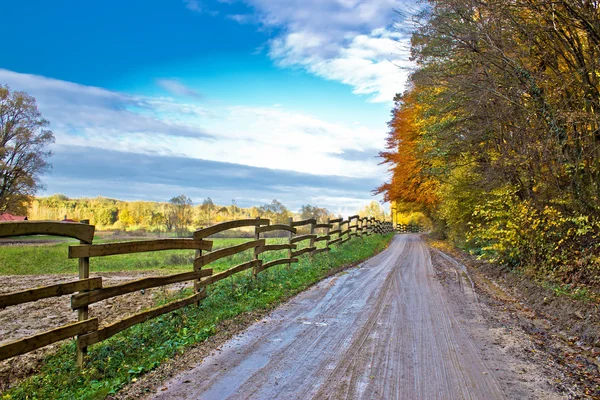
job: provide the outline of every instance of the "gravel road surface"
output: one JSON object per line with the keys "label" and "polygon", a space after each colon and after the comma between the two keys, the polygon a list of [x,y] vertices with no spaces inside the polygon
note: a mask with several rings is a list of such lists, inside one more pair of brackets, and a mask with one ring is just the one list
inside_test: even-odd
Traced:
{"label": "gravel road surface", "polygon": [[[505,353],[491,342],[498,339],[488,334],[480,312],[480,307],[467,275],[458,263],[447,262],[443,270],[433,264],[429,247],[418,235],[397,235],[386,250],[355,268],[322,282],[291,300],[229,342],[198,365],[166,382],[152,397],[156,399],[308,399],[464,399],[561,398],[539,388],[535,380],[527,382],[514,374]],[[459,282],[453,290],[442,277],[446,275]]]}

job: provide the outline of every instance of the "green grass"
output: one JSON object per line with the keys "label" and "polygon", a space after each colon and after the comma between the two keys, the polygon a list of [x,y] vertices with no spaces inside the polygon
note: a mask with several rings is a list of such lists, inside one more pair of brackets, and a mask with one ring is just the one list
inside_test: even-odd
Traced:
{"label": "green grass", "polygon": [[561,285],[544,281],[541,281],[541,283],[544,288],[552,290],[555,296],[565,296],[570,298],[574,300],[585,302],[596,302],[600,301],[600,295],[597,293],[595,293],[588,288],[581,286],[575,286],[567,284]]}
{"label": "green grass", "polygon": [[[78,243],[72,241],[50,245],[41,245],[0,246],[0,275],[30,275],[68,273],[78,273],[78,259],[68,259],[68,246]],[[171,250],[165,251],[108,256],[104,257],[95,257],[90,260],[90,272],[107,272],[145,270],[164,270],[169,271],[190,270],[194,256],[194,250]],[[218,238],[213,240],[213,249],[218,249],[246,242],[253,239],[224,239]],[[214,269],[226,269],[231,260],[226,259],[215,263]],[[269,244],[284,243],[288,239],[266,239]],[[250,252],[237,258],[242,259]]]}
{"label": "green grass", "polygon": [[[303,290],[324,277],[333,269],[367,258],[386,247],[392,235],[382,236],[375,235],[363,238],[355,238],[330,252],[318,254],[312,258],[301,256],[300,261],[289,269],[285,266],[275,267],[260,274],[257,282],[248,276],[250,271],[240,273],[209,288],[207,298],[203,300],[200,307],[190,306],[135,326],[105,341],[90,347],[87,368],[81,371],[75,367],[75,344],[72,340],[61,346],[57,353],[48,356],[38,374],[27,379],[17,386],[3,394],[3,399],[93,399],[102,398],[117,391],[137,377],[155,368],[166,360],[215,334],[220,321],[230,319],[244,312],[268,309]],[[178,297],[189,295],[189,291],[179,292]],[[171,299],[162,299],[160,303],[167,303]]]}

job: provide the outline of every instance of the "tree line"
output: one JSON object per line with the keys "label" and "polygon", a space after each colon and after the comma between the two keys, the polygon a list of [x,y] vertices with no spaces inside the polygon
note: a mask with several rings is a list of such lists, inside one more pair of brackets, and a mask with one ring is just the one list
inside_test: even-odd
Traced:
{"label": "tree line", "polygon": [[[221,222],[239,219],[262,217],[270,219],[274,223],[287,224],[290,218],[302,220],[313,218],[320,222],[325,222],[329,218],[339,217],[325,208],[308,204],[301,206],[297,212],[292,212],[278,200],[274,200],[270,203],[252,207],[239,207],[234,199],[227,205],[216,205],[210,197],[195,205],[190,198],[184,195],[176,196],[165,202],[135,201],[123,201],[101,197],[72,199],[60,193],[51,196],[34,198],[26,215],[32,220],[59,220],[68,219],[77,221],[87,219],[101,230],[142,230],[150,232],[169,232],[184,235],[197,228],[209,226]],[[374,201],[360,210],[361,216],[383,219],[385,216],[380,204]]]}
{"label": "tree line", "polygon": [[238,219],[262,217],[270,219],[276,223],[287,223],[290,217],[303,218],[316,218],[320,220],[324,220],[335,215],[326,209],[309,205],[302,206],[298,213],[293,213],[278,200],[274,200],[270,203],[254,207],[239,207],[233,199],[230,205],[219,205],[214,203],[211,198],[204,199],[200,204],[194,205],[191,199],[184,195],[176,196],[165,202],[137,201],[123,201],[102,197],[73,199],[61,194],[57,194],[47,197],[38,197],[32,200],[31,206],[27,212],[29,219],[34,220],[58,220],[69,219],[77,221],[87,219],[100,229],[139,230],[145,230],[153,232],[178,232],[183,233],[198,227],[209,226],[220,222]]}
{"label": "tree line", "polygon": [[505,265],[568,283],[600,283],[600,94],[600,2],[584,0],[521,0],[499,1],[460,0],[430,0],[416,20],[417,28],[412,37],[411,55],[416,67],[410,76],[408,89],[395,97],[386,149],[381,156],[392,172],[392,178],[378,189],[389,201],[396,201],[398,208],[424,211],[434,223],[439,233],[472,252]]}

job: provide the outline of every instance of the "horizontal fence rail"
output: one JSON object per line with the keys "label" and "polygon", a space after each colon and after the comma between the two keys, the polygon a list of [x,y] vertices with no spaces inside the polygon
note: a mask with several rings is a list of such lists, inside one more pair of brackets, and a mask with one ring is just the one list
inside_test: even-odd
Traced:
{"label": "horizontal fence rail", "polygon": [[[374,234],[386,234],[394,231],[391,223],[379,221],[374,218],[361,218],[357,214],[346,220],[339,218],[318,222],[315,218],[272,224],[270,220],[261,218],[229,221],[194,231],[193,238],[181,239],[165,239],[92,244],[96,228],[85,221],[78,223],[47,221],[0,222],[0,237],[35,235],[48,235],[68,237],[80,240],[80,244],[68,246],[68,258],[79,259],[79,280],[0,295],[0,309],[53,297],[71,295],[71,309],[77,311],[78,321],[44,332],[8,343],[0,345],[0,360],[24,354],[56,342],[75,337],[77,341],[77,364],[83,366],[88,346],[101,342],[132,326],[193,304],[199,304],[206,296],[206,287],[243,271],[251,270],[254,277],[272,267],[299,263],[299,257],[305,255],[312,256],[330,251],[332,247],[348,241],[353,237]],[[196,250],[190,272],[148,277],[104,287],[102,277],[90,277],[90,258],[169,250]],[[89,318],[88,306],[107,299],[143,290],[189,281],[194,282],[194,295],[140,312],[102,327],[97,318]],[[208,238],[221,232],[240,227],[254,227],[254,240],[213,251],[213,242]],[[209,265],[215,261],[245,252],[251,252],[251,260],[217,273]],[[287,243],[270,245],[261,235],[278,231],[288,236]],[[265,253],[278,252],[287,252],[286,256],[265,262],[261,258]],[[302,234],[298,235],[298,228],[302,229]]]}
{"label": "horizontal fence rail", "polygon": [[396,231],[399,233],[420,233],[425,232],[425,228],[421,225],[419,224],[397,224],[396,227]]}
{"label": "horizontal fence rail", "polygon": [[50,235],[74,238],[86,243],[91,243],[95,232],[95,227],[87,224],[66,222],[50,221],[21,221],[19,222],[9,222],[0,224],[0,237],[28,236],[31,235]]}
{"label": "horizontal fence rail", "polygon": [[46,298],[59,296],[101,288],[102,286],[102,277],[85,279],[72,282],[30,289],[24,291],[1,295],[0,296],[0,309],[10,306],[22,304]]}
{"label": "horizontal fence rail", "polygon": [[162,239],[158,240],[138,241],[91,245],[69,246],[69,258],[93,257],[123,254],[128,254],[144,252],[170,250],[196,249],[203,250],[212,250],[212,242],[208,241],[191,239]]}

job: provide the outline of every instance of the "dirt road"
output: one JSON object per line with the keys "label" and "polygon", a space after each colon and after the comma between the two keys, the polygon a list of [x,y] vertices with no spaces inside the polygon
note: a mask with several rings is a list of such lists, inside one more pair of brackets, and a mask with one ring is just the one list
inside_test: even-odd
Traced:
{"label": "dirt road", "polygon": [[551,390],[543,378],[528,366],[534,377],[526,380],[517,372],[524,369],[517,357],[507,352],[508,334],[486,326],[481,309],[468,277],[461,265],[443,255],[437,255],[434,268],[430,250],[418,235],[397,235],[387,250],[358,267],[324,281],[290,301],[225,345],[221,350],[190,370],[168,381],[152,397],[158,399],[223,399],[227,398],[282,399],[330,398],[357,399],[492,399],[561,398]]}

